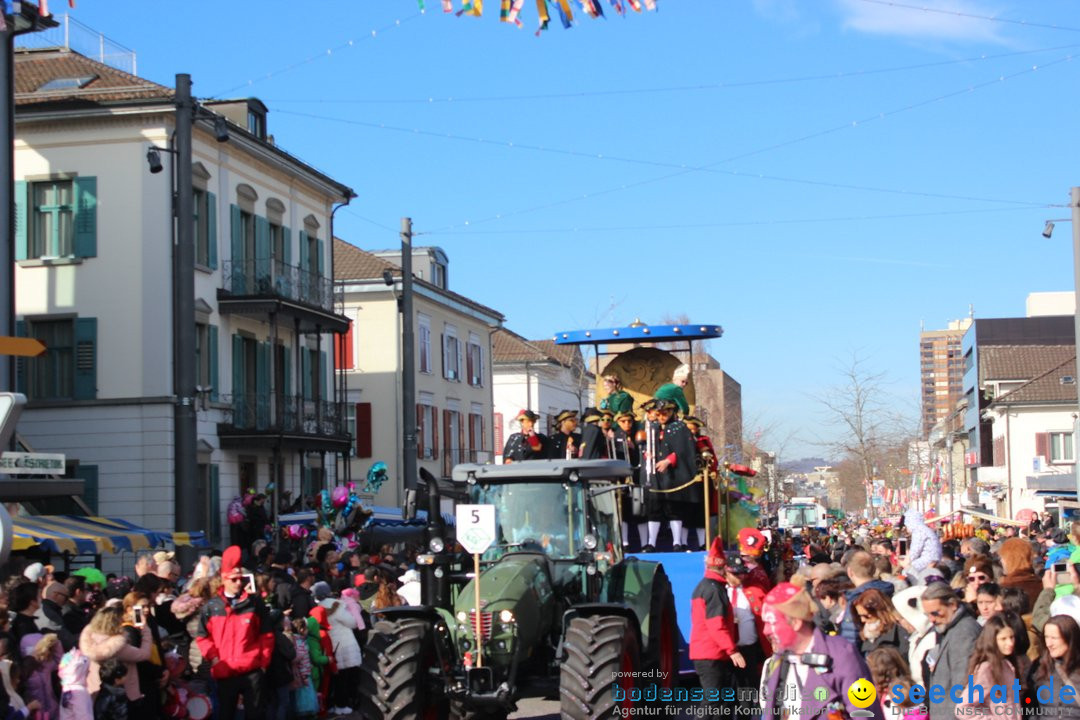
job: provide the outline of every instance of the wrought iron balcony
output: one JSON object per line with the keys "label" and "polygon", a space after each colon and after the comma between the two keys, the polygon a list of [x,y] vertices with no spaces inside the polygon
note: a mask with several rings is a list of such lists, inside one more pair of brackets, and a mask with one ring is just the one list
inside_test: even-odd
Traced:
{"label": "wrought iron balcony", "polygon": [[[344,403],[308,399],[298,395],[284,395],[273,393],[243,393],[221,396],[222,401],[228,404],[223,422],[219,424],[219,433],[224,445],[274,444],[287,439],[286,445],[310,447],[326,446],[326,449],[343,449],[348,447],[351,441],[346,429]],[[241,437],[243,442],[234,442]],[[261,443],[256,438],[264,438]]]}
{"label": "wrought iron balcony", "polygon": [[334,285],[332,279],[317,272],[286,264],[270,258],[258,259],[230,260],[223,262],[223,294],[237,298],[279,298],[303,303],[332,312],[335,303]]}

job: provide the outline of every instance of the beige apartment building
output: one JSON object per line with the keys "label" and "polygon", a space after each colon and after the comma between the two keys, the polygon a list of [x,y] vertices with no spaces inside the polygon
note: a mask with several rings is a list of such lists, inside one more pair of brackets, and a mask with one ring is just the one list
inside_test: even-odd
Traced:
{"label": "beige apartment building", "polygon": [[[442,249],[418,247],[413,249],[413,289],[416,395],[418,435],[417,464],[441,478],[449,478],[454,465],[463,462],[491,462],[494,457],[493,429],[492,336],[505,319],[499,312],[451,291],[447,286],[448,259]],[[339,473],[356,481],[361,488],[372,464],[385,461],[391,479],[373,499],[376,505],[400,506],[403,486],[401,471],[403,447],[401,346],[402,324],[398,301],[402,291],[399,251],[368,252],[338,238],[334,239],[335,283],[351,326],[345,338],[345,351],[337,353],[336,366],[344,376],[347,411],[354,441],[348,464]]]}
{"label": "beige apartment building", "polygon": [[961,346],[963,337],[972,322],[971,317],[959,320],[949,321],[947,329],[920,332],[920,356],[922,415],[921,429],[923,439],[928,438],[934,425],[956,412],[956,405],[963,395],[963,378],[965,370]]}

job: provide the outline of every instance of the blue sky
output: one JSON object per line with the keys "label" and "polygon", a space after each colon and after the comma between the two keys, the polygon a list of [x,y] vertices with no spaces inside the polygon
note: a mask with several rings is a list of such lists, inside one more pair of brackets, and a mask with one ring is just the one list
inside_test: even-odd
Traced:
{"label": "blue sky", "polygon": [[743,386],[744,414],[752,426],[768,427],[787,457],[821,452],[812,441],[830,434],[813,394],[840,381],[837,370],[858,351],[869,370],[884,372],[896,408],[917,413],[919,323],[933,330],[974,310],[976,317],[1022,316],[1027,292],[1072,289],[1070,226],[1063,222],[1051,241],[1040,237],[1045,219],[1068,216],[1068,188],[1079,183],[1080,102],[1076,102],[1080,17],[1074,0],[911,0],[911,8],[872,0],[659,0],[659,11],[615,17],[605,0],[606,19],[579,18],[573,29],[553,28],[535,38],[536,3],[527,0],[521,30],[498,22],[498,3],[487,0],[483,18],[445,16],[436,0],[420,15],[416,0],[324,0],[319,3],[80,0],[72,16],[137,52],[139,75],[170,86],[177,72],[191,73],[199,97],[259,97],[270,107],[269,128],[279,145],[356,190],[358,200],[337,215],[336,235],[369,250],[396,245],[400,217],[412,216],[418,244],[437,244],[449,253],[451,288],[502,311],[513,331],[537,339],[567,329],[649,322],[680,314],[726,328],[709,349]]}

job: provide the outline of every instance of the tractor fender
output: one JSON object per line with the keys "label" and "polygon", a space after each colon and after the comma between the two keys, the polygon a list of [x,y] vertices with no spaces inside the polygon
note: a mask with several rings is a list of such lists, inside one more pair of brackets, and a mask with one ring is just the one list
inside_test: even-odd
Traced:
{"label": "tractor fender", "polygon": [[649,651],[650,625],[654,586],[660,577],[664,577],[664,584],[671,586],[666,581],[666,575],[660,563],[629,556],[613,567],[605,576],[602,596],[609,604],[624,607],[632,613],[637,623],[644,651]]}

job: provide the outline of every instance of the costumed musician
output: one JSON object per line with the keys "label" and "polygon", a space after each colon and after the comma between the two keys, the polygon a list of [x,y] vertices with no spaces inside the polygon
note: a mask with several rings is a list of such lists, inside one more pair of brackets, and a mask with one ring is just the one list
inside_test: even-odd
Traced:
{"label": "costumed musician", "polygon": [[589,407],[584,412],[582,417],[581,436],[580,442],[577,447],[577,457],[588,460],[608,458],[606,436],[600,427],[601,413],[597,408]]}
{"label": "costumed musician", "polygon": [[632,523],[637,527],[639,538],[639,547],[645,546],[647,539],[647,527],[643,513],[643,506],[640,453],[635,437],[637,430],[637,425],[634,414],[629,410],[615,415],[616,425],[613,431],[614,458],[628,462],[633,471],[632,489],[622,504],[622,540],[624,548],[629,546],[629,528]]}
{"label": "costumed musician", "polygon": [[656,408],[658,415],[659,429],[655,468],[658,488],[664,490],[682,489],[668,493],[650,493],[653,497],[661,499],[651,509],[649,515],[649,544],[655,546],[662,521],[667,519],[672,537],[672,551],[679,552],[686,550],[682,542],[682,529],[684,522],[696,516],[703,501],[703,491],[701,482],[691,483],[696,474],[696,463],[693,437],[685,424],[676,417],[676,405],[668,400],[656,399]]}
{"label": "costumed musician", "polygon": [[638,477],[643,502],[641,506],[646,523],[646,537],[642,544],[642,552],[654,552],[659,532],[659,519],[653,531],[653,517],[661,517],[661,496],[650,491],[658,486],[655,467],[658,447],[659,429],[658,412],[655,400],[649,399],[639,405],[643,415],[640,427],[634,435],[639,454],[640,462]]}
{"label": "costumed musician", "polygon": [[[689,415],[682,419],[695,439],[696,467],[698,474],[704,475],[709,494],[710,522],[719,515],[718,511],[719,497],[715,482],[719,466],[718,458],[710,438],[702,433],[703,422],[695,416]],[[706,536],[704,524],[705,519],[702,513],[698,513],[697,517],[687,522],[687,526],[695,530],[697,538],[697,547],[704,549]],[[688,527],[683,528],[683,544],[687,546],[688,532]]]}
{"label": "costumed musician", "polygon": [[535,432],[535,424],[539,417],[536,412],[526,409],[522,409],[514,420],[520,424],[520,432],[512,434],[506,442],[503,453],[503,464],[528,460],[539,460],[549,458],[550,442],[546,435]]}
{"label": "costumed musician", "polygon": [[613,427],[614,417],[614,412],[607,409],[600,409],[600,416],[599,426],[602,433],[605,444],[605,453],[604,457],[608,459],[616,459],[615,436]]}
{"label": "costumed musician", "polygon": [[556,416],[555,421],[556,432],[551,437],[549,458],[565,460],[577,458],[577,450],[581,443],[581,435],[576,430],[578,423],[578,410],[564,410]]}

